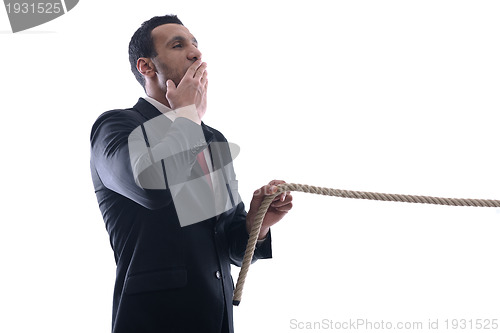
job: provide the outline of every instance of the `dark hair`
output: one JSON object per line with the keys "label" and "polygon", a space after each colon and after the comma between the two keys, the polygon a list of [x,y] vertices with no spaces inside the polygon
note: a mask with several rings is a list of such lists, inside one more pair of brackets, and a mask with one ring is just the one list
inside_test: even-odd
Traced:
{"label": "dark hair", "polygon": [[144,22],[131,38],[129,45],[129,59],[132,71],[139,83],[145,88],[145,81],[143,75],[136,69],[137,60],[142,57],[151,58],[155,57],[157,54],[151,34],[152,30],[161,25],[173,23],[183,25],[176,15],[166,15],[164,16],[156,16]]}

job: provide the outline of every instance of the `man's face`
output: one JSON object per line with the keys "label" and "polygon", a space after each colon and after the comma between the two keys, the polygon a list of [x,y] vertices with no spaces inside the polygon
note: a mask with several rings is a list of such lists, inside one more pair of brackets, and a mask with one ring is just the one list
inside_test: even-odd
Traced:
{"label": "man's face", "polygon": [[153,41],[157,54],[152,60],[155,66],[161,88],[166,91],[166,81],[170,78],[177,86],[190,65],[198,59],[201,59],[202,55],[198,48],[198,44],[196,40],[189,30],[183,26],[178,24],[165,24],[152,29],[152,35]]}

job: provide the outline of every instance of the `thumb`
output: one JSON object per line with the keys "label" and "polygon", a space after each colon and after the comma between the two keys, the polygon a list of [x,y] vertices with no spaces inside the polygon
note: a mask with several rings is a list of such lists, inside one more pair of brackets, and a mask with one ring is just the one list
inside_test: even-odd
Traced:
{"label": "thumb", "polygon": [[176,88],[175,83],[171,80],[170,79],[166,81],[167,90],[174,91]]}

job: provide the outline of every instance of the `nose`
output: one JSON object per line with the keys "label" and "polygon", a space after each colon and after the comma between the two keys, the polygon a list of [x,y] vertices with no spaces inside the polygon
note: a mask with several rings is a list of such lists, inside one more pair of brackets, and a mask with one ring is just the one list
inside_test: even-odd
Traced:
{"label": "nose", "polygon": [[193,45],[192,44],[188,53],[188,59],[194,61],[198,60],[202,58],[202,54],[201,51],[195,46]]}

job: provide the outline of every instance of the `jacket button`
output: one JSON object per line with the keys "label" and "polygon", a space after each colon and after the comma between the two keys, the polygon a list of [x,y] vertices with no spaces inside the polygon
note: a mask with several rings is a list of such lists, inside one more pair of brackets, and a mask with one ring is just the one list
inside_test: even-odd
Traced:
{"label": "jacket button", "polygon": [[216,271],[215,275],[217,279],[219,279],[220,281],[222,274],[221,276],[221,272],[220,271]]}

